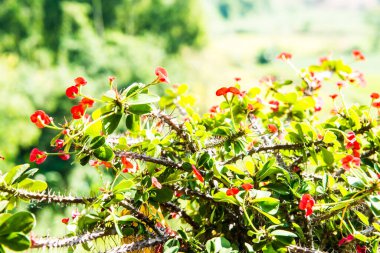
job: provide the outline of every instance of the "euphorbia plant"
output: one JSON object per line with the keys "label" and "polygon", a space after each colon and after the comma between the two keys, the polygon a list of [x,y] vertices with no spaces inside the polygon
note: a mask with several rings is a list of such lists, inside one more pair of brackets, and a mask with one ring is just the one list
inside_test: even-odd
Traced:
{"label": "euphorbia plant", "polygon": [[[194,109],[195,99],[188,94],[186,85],[171,86],[166,69],[158,67],[155,72],[156,76],[150,84],[134,83],[122,90],[117,89],[114,77],[109,78],[108,89],[101,98],[93,98],[85,93],[86,80],[82,77],[76,78],[73,85],[66,90],[67,98],[79,101],[71,109],[71,115],[64,121],[55,120],[39,109],[30,118],[39,128],[46,127],[59,133],[51,142],[53,153],[33,148],[29,160],[38,164],[57,156],[66,161],[71,155],[79,164],[97,167],[98,173],[112,174],[112,181],[100,188],[97,197],[58,196],[49,194],[46,183],[29,178],[37,171],[25,165],[14,168],[3,176],[1,183],[3,213],[1,217],[0,230],[13,222],[8,212],[17,204],[17,199],[77,206],[71,217],[62,217],[62,226],[68,225],[69,233],[65,238],[24,237],[34,225],[33,214],[23,229],[6,232],[22,234],[23,244],[17,248],[10,246],[9,238],[0,233],[0,244],[15,250],[46,247],[81,247],[94,252],[97,237],[117,236],[119,245],[110,247],[107,252],[126,252],[149,247],[157,252],[344,252],[377,252],[379,243],[380,187],[378,111],[379,96],[376,92],[368,96],[368,105],[350,105],[342,98],[345,90],[364,82],[363,75],[353,70],[341,60],[321,58],[320,63],[298,71],[291,61],[292,54],[282,53],[277,57],[289,64],[300,78],[295,81],[266,78],[257,86],[244,90],[240,86],[240,78],[236,78],[234,84],[216,90],[215,97],[219,103],[202,115]],[[330,86],[332,103],[322,108],[319,95],[322,86]],[[149,88],[154,85],[167,85],[166,95],[159,97],[150,93]],[[331,115],[321,122],[318,115],[331,111]],[[353,55],[357,61],[366,58],[355,50]]]}

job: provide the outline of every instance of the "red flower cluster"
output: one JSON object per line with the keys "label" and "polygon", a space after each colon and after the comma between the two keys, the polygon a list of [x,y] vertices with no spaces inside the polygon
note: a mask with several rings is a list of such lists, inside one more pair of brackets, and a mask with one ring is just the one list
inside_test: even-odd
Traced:
{"label": "red flower cluster", "polygon": [[41,164],[45,161],[47,157],[47,153],[36,148],[35,148],[31,151],[30,156],[30,162],[35,162],[37,164]]}
{"label": "red flower cluster", "polygon": [[288,60],[292,58],[292,54],[285,52],[283,52],[279,54],[276,58],[282,60]]}
{"label": "red flower cluster", "polygon": [[33,113],[30,117],[31,121],[39,128],[44,128],[45,126],[50,124],[52,120],[45,112],[41,110],[37,110],[37,111]]}
{"label": "red flower cluster", "polygon": [[66,89],[66,96],[70,99],[74,99],[79,93],[79,87],[87,84],[87,81],[82,77],[78,77],[74,79],[75,85],[71,86]]}
{"label": "red flower cluster", "polygon": [[203,177],[194,165],[192,165],[192,169],[194,174],[197,178],[199,181],[203,183],[204,182],[204,178]]}
{"label": "red flower cluster", "polygon": [[314,199],[313,198],[310,194],[304,194],[301,199],[299,205],[299,209],[301,210],[305,210],[306,212],[305,217],[310,216],[313,212],[313,210],[312,209],[315,203]]}
{"label": "red flower cluster", "polygon": [[379,93],[375,93],[375,92],[370,95],[370,96],[372,99],[372,106],[378,109],[379,111],[379,115],[380,113],[380,101],[374,101],[380,98],[380,94]]}
{"label": "red flower cluster", "polygon": [[370,96],[373,100],[378,99],[380,98],[380,94],[375,92],[373,92],[373,94],[372,92]]}
{"label": "red flower cluster", "polygon": [[93,106],[94,102],[95,101],[89,98],[83,98],[79,104],[72,107],[71,109],[72,117],[75,119],[79,119],[84,115],[87,108],[91,108]]}
{"label": "red flower cluster", "polygon": [[239,189],[235,187],[233,187],[231,188],[226,191],[226,195],[229,196],[233,196],[239,193]]}
{"label": "red flower cluster", "polygon": [[155,70],[155,75],[157,76],[157,80],[160,82],[164,83],[168,83],[170,82],[168,78],[168,74],[166,70],[162,67],[157,67]]}
{"label": "red flower cluster", "polygon": [[341,245],[342,245],[350,242],[355,239],[353,235],[349,234],[351,235],[347,235],[349,236],[342,238],[338,243],[339,248]]}
{"label": "red flower cluster", "polygon": [[246,191],[250,191],[249,190],[253,189],[253,185],[248,183],[245,183],[240,186]]}
{"label": "red flower cluster", "polygon": [[240,90],[235,87],[223,87],[219,89],[216,92],[216,96],[225,96],[228,94],[226,93],[231,93],[235,95],[241,95],[241,94]]}
{"label": "red flower cluster", "polygon": [[352,149],[353,151],[353,156],[359,158],[360,156],[360,144],[361,143],[357,142],[356,137],[354,132],[351,131],[347,133],[347,137],[348,141],[346,145],[346,149]]}
{"label": "red flower cluster", "polygon": [[349,155],[345,156],[345,157],[341,159],[342,165],[342,166],[345,170],[349,170],[352,166],[352,164],[355,166],[360,166],[360,158],[356,157],[355,157],[352,155]]}
{"label": "red flower cluster", "polygon": [[277,112],[279,109],[279,101],[274,100],[270,100],[272,101],[269,101],[270,106],[271,105],[270,109],[274,112]]}
{"label": "red flower cluster", "polygon": [[360,61],[361,61],[365,60],[365,56],[363,55],[361,51],[357,50],[353,50],[352,53],[355,59],[355,60]]}

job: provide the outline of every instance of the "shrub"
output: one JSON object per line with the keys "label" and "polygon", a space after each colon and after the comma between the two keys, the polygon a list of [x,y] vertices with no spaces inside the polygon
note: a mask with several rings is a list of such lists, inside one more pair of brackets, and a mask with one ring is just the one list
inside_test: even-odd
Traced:
{"label": "shrub", "polygon": [[[195,99],[188,94],[186,85],[172,86],[162,98],[150,93],[148,88],[155,85],[168,85],[169,79],[165,68],[157,67],[156,77],[150,84],[134,83],[124,90],[118,90],[114,78],[109,78],[109,88],[100,99],[83,94],[88,81],[81,77],[76,78],[66,93],[69,99],[81,101],[71,108],[72,119],[58,122],[41,110],[32,115],[31,120],[38,128],[45,127],[59,132],[51,142],[53,152],[42,151],[35,147],[31,152],[30,161],[39,164],[48,159],[59,159],[67,160],[71,157],[83,166],[89,164],[101,173],[112,175],[113,181],[100,188],[97,196],[81,197],[50,194],[45,182],[30,178],[38,171],[27,164],[15,167],[1,177],[1,189],[0,244],[15,251],[30,248],[80,247],[94,252],[97,238],[112,237],[120,245],[107,247],[107,252],[126,252],[146,248],[160,252],[333,252],[378,252],[380,203],[379,133],[377,125],[380,105],[378,92],[368,96],[368,105],[346,105],[342,94],[351,86],[364,83],[363,75],[353,70],[341,60],[323,58],[318,65],[295,71],[301,80],[294,81],[269,78],[261,80],[260,85],[245,91],[241,89],[239,77],[233,86],[222,87],[215,92],[220,103],[201,116],[194,108]],[[20,200],[78,206],[72,217],[62,217],[62,223],[66,224],[69,232],[64,238],[51,238],[28,236],[35,224],[34,214],[24,211],[10,213]],[[319,95],[322,84],[332,85],[336,92],[330,95],[332,103],[331,114],[322,117]],[[290,53],[281,53],[278,57],[293,67]],[[363,60],[364,56],[355,51],[353,56],[358,60]]]}

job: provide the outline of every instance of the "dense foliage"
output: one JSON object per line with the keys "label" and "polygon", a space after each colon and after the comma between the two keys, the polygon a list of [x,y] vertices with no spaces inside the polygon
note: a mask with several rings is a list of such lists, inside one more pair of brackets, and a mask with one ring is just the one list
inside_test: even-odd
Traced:
{"label": "dense foliage", "polygon": [[[52,152],[42,151],[37,147],[30,151],[30,161],[39,164],[51,159],[67,160],[72,157],[82,165],[89,164],[95,168],[93,173],[112,175],[112,180],[103,184],[96,196],[61,196],[50,193],[45,182],[32,178],[38,169],[30,169],[28,164],[15,167],[1,177],[0,226],[0,244],[13,250],[47,247],[81,248],[91,251],[98,249],[98,238],[113,237],[117,245],[105,245],[107,252],[126,252],[149,247],[157,252],[333,252],[378,252],[380,204],[379,129],[377,125],[380,105],[378,92],[368,95],[368,105],[347,105],[343,97],[345,90],[364,83],[363,75],[338,59],[321,58],[319,64],[300,70],[293,67],[290,53],[281,53],[278,58],[292,66],[300,79],[295,81],[267,78],[260,81],[260,85],[246,91],[241,89],[238,77],[233,85],[216,90],[221,103],[212,107],[208,113],[201,115],[195,110],[196,99],[188,94],[186,85],[171,85],[165,68],[156,67],[156,78],[148,84],[134,83],[119,91],[115,77],[108,78],[109,89],[98,99],[86,94],[86,88],[91,85],[84,77],[78,77],[66,91],[67,99],[78,100],[64,119],[54,119],[40,109],[29,117],[38,128],[47,128],[58,133],[51,141]],[[36,223],[34,215],[26,211],[11,212],[22,201],[43,202],[68,206],[75,205],[72,217],[62,217],[62,226],[66,226],[68,233],[64,238],[27,236]],[[322,117],[318,94],[322,85],[330,85],[334,91],[331,95],[331,116]],[[166,86],[166,94],[161,97],[150,93],[149,88],[157,85]],[[366,59],[359,51],[353,51],[353,57],[359,61]]]}

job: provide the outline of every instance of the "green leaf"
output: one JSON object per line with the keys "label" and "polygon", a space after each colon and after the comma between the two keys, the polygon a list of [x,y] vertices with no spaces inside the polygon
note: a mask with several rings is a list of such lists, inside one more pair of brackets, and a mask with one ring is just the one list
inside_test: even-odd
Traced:
{"label": "green leaf", "polygon": [[128,130],[134,131],[138,131],[140,128],[140,117],[138,115],[130,114],[126,116],[126,126]]}
{"label": "green leaf", "polygon": [[104,145],[99,148],[95,150],[94,151],[94,156],[100,160],[105,161],[111,161],[114,156],[114,154],[112,150],[109,146],[105,145]]}
{"label": "green leaf", "polygon": [[279,206],[280,201],[278,199],[270,197],[264,197],[262,198],[258,198],[253,200],[252,203],[257,203],[257,206],[262,210],[267,213],[272,214],[272,215],[277,213]]}
{"label": "green leaf", "polygon": [[129,106],[132,105],[146,104],[158,102],[160,99],[160,97],[156,95],[141,93],[134,96],[132,98],[128,99],[127,103]]}
{"label": "green leaf", "polygon": [[27,178],[26,178],[17,185],[17,187],[23,189],[27,190],[31,192],[41,192],[47,189],[48,186],[46,182],[39,180],[34,180]]}
{"label": "green leaf", "polygon": [[152,107],[151,105],[147,104],[140,104],[136,105],[131,105],[128,107],[128,111],[133,114],[140,115],[146,114],[151,112],[153,108]]}
{"label": "green leaf", "polygon": [[240,170],[237,166],[233,165],[225,165],[226,168],[231,171],[239,175],[245,175],[244,171]]}
{"label": "green leaf", "polygon": [[172,190],[168,188],[164,188],[160,189],[156,189],[151,191],[156,193],[156,196],[152,198],[156,201],[162,203],[167,202],[171,200],[174,194],[173,190]]}
{"label": "green leaf", "polygon": [[326,131],[324,135],[323,142],[328,143],[334,143],[337,139],[336,135],[332,132],[330,131]]}
{"label": "green leaf", "polygon": [[23,211],[14,214],[4,221],[0,226],[0,236],[1,236],[12,233],[13,232],[20,232],[27,233],[31,231],[35,225],[35,218],[33,214],[29,212]]}
{"label": "green leaf", "polygon": [[136,184],[131,180],[126,180],[124,179],[116,185],[113,189],[114,193],[117,193],[126,191],[133,187]]}
{"label": "green leaf", "polygon": [[348,176],[347,177],[347,181],[349,185],[359,189],[364,189],[365,187],[365,185],[362,180],[356,177]]}
{"label": "green leaf", "polygon": [[116,129],[118,126],[122,116],[122,114],[118,113],[117,114],[113,114],[103,119],[102,122],[103,130],[104,134],[108,135],[113,133]]}
{"label": "green leaf", "polygon": [[362,213],[354,209],[355,210],[353,210],[360,220],[367,226],[369,226],[369,218]]}
{"label": "green leaf", "polygon": [[225,192],[217,192],[217,193],[213,195],[213,199],[218,202],[225,202],[233,204],[239,205],[239,203],[235,198],[231,196],[227,196]]}
{"label": "green leaf", "polygon": [[116,91],[112,89],[110,90],[109,90],[102,95],[101,100],[107,102],[111,102],[116,100]]}
{"label": "green leaf", "polygon": [[92,149],[96,149],[100,147],[104,144],[105,144],[105,140],[106,141],[104,136],[97,136],[93,138],[90,143],[90,148]]}
{"label": "green leaf", "polygon": [[367,241],[368,243],[369,239],[368,237],[364,235],[359,233],[355,233],[354,236],[355,238],[361,241],[366,243]]}
{"label": "green leaf", "polygon": [[164,252],[167,253],[174,253],[178,252],[180,248],[180,244],[178,240],[176,239],[171,239],[167,241],[164,245]]}
{"label": "green leaf", "polygon": [[257,210],[257,211],[265,216],[272,222],[277,225],[281,224],[281,221],[279,220],[275,217],[261,210],[260,208],[253,206],[253,208]]}
{"label": "green leaf", "polygon": [[125,215],[117,218],[118,221],[131,222],[140,222],[140,220],[135,217],[131,215]]}
{"label": "green leaf", "polygon": [[376,196],[370,196],[368,197],[369,201],[367,201],[367,203],[369,206],[369,207],[373,213],[376,217],[380,217],[380,197]]}
{"label": "green leaf", "polygon": [[84,156],[84,157],[80,159],[80,164],[83,166],[85,166],[89,161],[91,157],[90,155],[86,155],[88,156]]}
{"label": "green leaf", "polygon": [[310,96],[306,97],[304,97],[299,100],[294,104],[293,109],[295,111],[303,111],[314,108],[315,104],[315,100]]}
{"label": "green leaf", "polygon": [[9,202],[8,200],[1,200],[0,203],[0,212],[2,212],[7,206]]}
{"label": "green leaf", "polygon": [[334,162],[334,157],[332,153],[326,149],[322,147],[321,148],[323,161],[327,164],[325,165],[329,165],[329,166],[333,164]]}
{"label": "green leaf", "polygon": [[30,247],[31,243],[29,238],[30,237],[20,232],[9,233],[8,235],[0,236],[0,244],[1,244],[7,247],[12,250],[17,251],[21,251],[26,250]]}
{"label": "green leaf", "polygon": [[298,236],[292,232],[284,230],[275,230],[269,233],[272,235],[277,236],[292,237],[296,238]]}
{"label": "green leaf", "polygon": [[14,167],[8,172],[6,173],[4,181],[9,185],[12,185],[29,167],[31,165],[27,164],[22,164],[24,165],[19,165]]}

